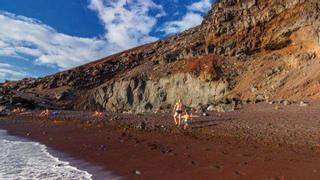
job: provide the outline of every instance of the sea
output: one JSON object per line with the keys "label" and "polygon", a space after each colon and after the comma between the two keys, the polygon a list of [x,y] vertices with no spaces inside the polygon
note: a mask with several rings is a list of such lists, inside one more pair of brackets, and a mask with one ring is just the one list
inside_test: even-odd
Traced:
{"label": "sea", "polygon": [[[33,142],[26,139],[21,138],[9,135],[6,130],[0,130],[0,180],[70,180],[80,180],[103,179],[120,179],[120,178],[113,176],[108,172],[103,173],[96,167],[91,166],[90,169],[88,164],[74,161],[71,157],[67,158],[64,154],[64,160],[53,155],[59,153],[52,153],[46,146],[41,144],[37,142]],[[89,169],[93,172],[98,172],[99,176],[94,176],[88,170],[84,170],[78,167],[76,167],[72,164],[76,164],[83,167],[88,167],[85,169]],[[73,163],[68,162],[72,161]]]}

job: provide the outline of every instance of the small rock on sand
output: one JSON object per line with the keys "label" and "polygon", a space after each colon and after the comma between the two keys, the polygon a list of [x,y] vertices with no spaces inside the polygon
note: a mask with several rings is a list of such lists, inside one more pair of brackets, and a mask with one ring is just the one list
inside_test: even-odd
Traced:
{"label": "small rock on sand", "polygon": [[245,176],[246,174],[246,173],[236,170],[235,173],[236,174],[240,176]]}
{"label": "small rock on sand", "polygon": [[197,162],[193,161],[191,161],[192,166],[193,165],[197,165]]}
{"label": "small rock on sand", "polygon": [[136,124],[136,129],[143,130],[147,129],[146,128],[146,123],[144,122],[139,123],[137,126]]}
{"label": "small rock on sand", "polygon": [[222,169],[223,166],[219,165],[214,165],[214,168],[218,169]]}
{"label": "small rock on sand", "polygon": [[301,101],[299,105],[301,106],[299,107],[305,107],[309,106],[309,103],[302,101]]}
{"label": "small rock on sand", "polygon": [[137,175],[141,175],[141,171],[136,170],[135,173]]}
{"label": "small rock on sand", "polygon": [[283,103],[283,105],[288,106],[286,105],[290,105],[290,102],[288,100],[284,100]]}
{"label": "small rock on sand", "polygon": [[215,109],[216,108],[212,105],[210,105],[207,109],[207,111],[214,111]]}

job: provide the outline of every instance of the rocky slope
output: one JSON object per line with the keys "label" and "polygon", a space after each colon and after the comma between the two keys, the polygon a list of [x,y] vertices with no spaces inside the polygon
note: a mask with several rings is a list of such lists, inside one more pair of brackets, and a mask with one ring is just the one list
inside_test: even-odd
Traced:
{"label": "rocky slope", "polygon": [[[112,111],[126,112],[130,111],[138,112],[166,110],[171,107],[175,100],[179,97],[192,106],[200,109],[221,102],[228,102],[232,99],[253,101],[271,99],[280,99],[299,100],[307,98],[320,99],[320,65],[319,61],[320,33],[320,2],[316,0],[218,0],[212,7],[202,24],[172,37],[125,51],[82,66],[39,79],[26,79],[16,82],[6,82],[2,88],[10,91],[14,90],[32,97],[43,98],[53,103],[58,107],[65,109],[89,110],[100,109]],[[4,94],[0,99],[5,104],[9,104]]]}

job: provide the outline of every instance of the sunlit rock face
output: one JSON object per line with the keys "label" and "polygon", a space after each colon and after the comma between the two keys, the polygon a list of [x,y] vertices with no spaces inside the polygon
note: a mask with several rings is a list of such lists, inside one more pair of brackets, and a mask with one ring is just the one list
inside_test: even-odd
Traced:
{"label": "sunlit rock face", "polygon": [[297,101],[305,98],[320,99],[320,66],[319,62],[320,24],[319,14],[320,2],[316,0],[221,0],[214,3],[201,25],[171,37],[125,51],[82,66],[39,79],[25,79],[21,81],[2,84],[1,90],[13,92],[0,97],[1,104],[10,104],[10,98],[19,96],[15,91],[23,92],[25,96],[36,96],[38,101],[32,101],[34,107],[38,107],[39,98],[45,99],[52,106],[64,109],[92,110],[99,109],[120,112],[139,112],[168,111],[179,97],[191,106],[200,109],[216,104],[236,101],[257,101],[275,99],[288,99]]}

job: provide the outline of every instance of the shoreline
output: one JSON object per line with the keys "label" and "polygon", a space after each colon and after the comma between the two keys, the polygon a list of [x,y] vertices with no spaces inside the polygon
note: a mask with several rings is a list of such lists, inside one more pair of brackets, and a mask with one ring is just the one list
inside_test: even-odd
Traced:
{"label": "shoreline", "polygon": [[112,172],[108,172],[103,166],[98,166],[80,159],[73,157],[72,155],[65,152],[60,151],[47,146],[44,144],[27,138],[22,136],[19,136],[11,134],[6,130],[4,129],[0,129],[0,131],[4,132],[5,136],[10,138],[10,141],[37,143],[39,143],[45,147],[45,151],[58,160],[62,162],[66,162],[69,166],[74,167],[81,171],[84,171],[90,174],[92,179],[105,179],[105,177],[108,177],[108,179],[112,179],[116,180],[122,178],[119,176],[115,176]]}
{"label": "shoreline", "polygon": [[[316,179],[320,176],[320,155],[313,144],[279,144],[276,138],[281,135],[281,131],[275,136],[269,136],[271,129],[259,129],[264,126],[258,119],[251,120],[258,126],[252,126],[250,133],[240,138],[232,135],[237,133],[241,134],[242,130],[232,131],[234,127],[252,125],[240,118],[251,118],[252,114],[248,114],[248,110],[254,110],[250,105],[234,113],[218,114],[213,114],[198,121],[206,121],[210,118],[214,118],[216,125],[184,131],[173,126],[171,116],[167,114],[153,115],[154,114],[136,115],[128,114],[124,115],[116,114],[111,114],[103,121],[89,118],[91,113],[85,112],[63,112],[62,117],[58,119],[46,119],[35,117],[36,111],[30,115],[19,115],[0,118],[0,128],[8,130],[9,134],[22,137],[45,144],[49,148],[68,154],[77,159],[104,168],[125,179],[161,179],[165,178],[174,179],[184,178],[189,179],[218,178],[233,179],[282,179],[299,179],[303,178]],[[255,128],[259,130],[257,134],[261,133],[275,142],[256,141]],[[285,121],[274,121],[273,116],[263,119],[267,123],[277,123],[288,123]],[[261,106],[266,106],[263,112],[274,116],[273,108],[265,105]],[[298,131],[310,130],[309,125],[305,123],[304,127],[299,127]],[[296,111],[293,105],[292,107],[283,107],[282,111]],[[317,109],[318,105],[310,109],[304,109],[303,114]],[[141,128],[141,122],[147,122],[146,127]],[[295,122],[289,119],[290,125],[295,126]],[[313,142],[313,137],[303,136]],[[302,136],[292,137],[300,141]],[[256,105],[258,110],[261,105]],[[252,135],[252,139],[246,137]],[[199,125],[198,122],[192,125]],[[283,128],[284,132],[288,129]],[[233,120],[225,120],[229,118]]]}
{"label": "shoreline", "polygon": [[53,156],[61,160],[69,163],[69,165],[77,168],[80,170],[82,170],[88,172],[91,176],[92,174],[92,179],[97,180],[102,180],[106,178],[106,177],[111,180],[118,180],[123,178],[114,174],[110,171],[104,168],[106,167],[96,165],[91,162],[88,162],[83,160],[79,158],[73,157],[72,154],[68,154],[68,153],[56,150],[50,147],[45,146],[47,147],[47,151]]}

